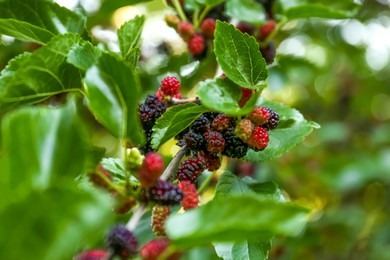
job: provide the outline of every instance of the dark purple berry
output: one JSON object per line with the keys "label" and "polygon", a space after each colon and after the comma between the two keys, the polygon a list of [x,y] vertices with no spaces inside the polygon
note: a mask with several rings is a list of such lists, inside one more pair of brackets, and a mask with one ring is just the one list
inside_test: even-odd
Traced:
{"label": "dark purple berry", "polygon": [[204,171],[206,167],[204,158],[199,156],[197,157],[191,157],[182,162],[179,167],[177,174],[178,179],[181,181],[189,181],[194,182],[198,177]]}
{"label": "dark purple berry", "polygon": [[116,255],[123,259],[127,259],[131,256],[135,254],[136,254],[137,250],[138,243],[133,233],[128,230],[125,225],[118,225],[113,228],[110,231],[107,236],[106,241],[108,248]]}
{"label": "dark purple berry", "polygon": [[191,126],[191,128],[194,132],[199,133],[203,133],[210,129],[210,125],[211,125],[210,121],[207,117],[206,115],[202,115],[194,121]]}
{"label": "dark purple berry", "polygon": [[205,144],[205,140],[202,134],[196,133],[192,131],[191,131],[184,135],[184,139],[185,143],[190,150],[201,150],[204,148]]}
{"label": "dark purple berry", "polygon": [[174,205],[180,203],[181,199],[183,198],[183,194],[179,187],[170,183],[166,181],[160,180],[158,180],[155,185],[148,190],[149,199],[154,202],[160,205]]}
{"label": "dark purple berry", "polygon": [[265,108],[269,111],[270,116],[266,123],[261,126],[267,130],[271,130],[276,129],[279,123],[279,116],[277,112],[269,108]]}
{"label": "dark purple berry", "polygon": [[222,154],[232,158],[241,158],[245,156],[248,150],[248,145],[245,143],[239,138],[235,136],[234,132],[235,128],[233,127],[223,133],[223,134],[226,144]]}

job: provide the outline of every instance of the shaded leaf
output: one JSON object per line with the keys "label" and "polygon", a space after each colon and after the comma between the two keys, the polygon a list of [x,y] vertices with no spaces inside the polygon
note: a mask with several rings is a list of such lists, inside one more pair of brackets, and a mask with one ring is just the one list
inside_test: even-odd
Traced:
{"label": "shaded leaf", "polygon": [[31,0],[27,1],[21,0],[7,0],[0,2],[0,33],[14,37],[19,40],[30,41],[41,43],[46,43],[55,35],[69,33],[77,33],[81,35],[85,28],[86,17],[73,12],[50,1],[38,0]]}
{"label": "shaded leaf", "polygon": [[208,111],[205,107],[201,106],[191,103],[186,104],[178,105],[171,108],[160,117],[156,122],[153,128],[152,143],[153,148],[156,149],[167,141],[175,136],[189,126],[202,114]]}
{"label": "shaded leaf", "polygon": [[225,260],[237,260],[241,259],[254,260],[263,260],[268,259],[268,254],[271,247],[270,242],[254,242],[242,241],[244,242],[228,243],[214,243],[215,249],[219,257],[223,258]]}
{"label": "shaded leaf", "polygon": [[232,18],[239,19],[237,20],[243,21],[254,24],[261,24],[265,22],[266,22],[266,18],[264,9],[260,3],[261,2],[257,2],[254,0],[228,0],[226,4],[226,14]]}
{"label": "shaded leaf", "polygon": [[222,199],[216,199],[201,207],[186,212],[181,214],[170,216],[166,224],[167,233],[169,238],[178,246],[192,246],[199,245],[210,242],[237,241],[247,240],[251,241],[256,240],[266,241],[272,238],[274,234],[289,235],[296,235],[300,233],[305,225],[307,214],[307,210],[298,206],[287,203],[281,203],[248,195],[241,196],[232,196]]}
{"label": "shaded leaf", "polygon": [[142,144],[144,137],[142,133],[137,110],[140,91],[140,85],[138,76],[134,70],[129,67],[122,61],[112,55],[104,52],[98,59],[98,63],[87,70],[85,80],[86,95],[88,100],[90,109],[97,119],[100,122],[114,135],[118,137],[127,138],[134,144]]}
{"label": "shaded leaf", "polygon": [[225,22],[217,21],[214,44],[214,50],[219,64],[226,75],[235,83],[242,87],[254,89],[261,88],[264,80],[267,78],[267,73],[266,64],[259,50],[259,46],[255,39],[255,38],[241,32],[232,25]]}
{"label": "shaded leaf", "polygon": [[280,118],[279,126],[276,129],[269,131],[269,138],[270,140],[268,146],[263,151],[257,152],[249,150],[244,160],[253,161],[264,161],[276,158],[282,155],[299,143],[303,141],[305,137],[311,133],[314,129],[319,128],[318,124],[314,122],[305,120],[303,116],[295,109],[278,104],[268,102],[264,102],[261,106],[266,106],[274,110],[279,114]]}
{"label": "shaded leaf", "polygon": [[81,120],[76,113],[76,106],[71,102],[69,105],[60,108],[28,107],[9,113],[2,121],[1,129],[2,131],[2,166],[6,167],[2,172],[2,177],[6,179],[9,186],[16,190],[26,186],[38,189],[43,189],[55,183],[60,183],[64,180],[72,180],[89,168],[95,168],[102,155],[103,151],[94,149],[91,145],[88,138],[88,134]]}
{"label": "shaded leaf", "polygon": [[82,41],[78,44],[73,45],[69,52],[67,56],[67,62],[82,70],[86,70],[92,66],[97,63],[98,59],[102,52],[101,50],[91,44],[90,42],[86,41]]}

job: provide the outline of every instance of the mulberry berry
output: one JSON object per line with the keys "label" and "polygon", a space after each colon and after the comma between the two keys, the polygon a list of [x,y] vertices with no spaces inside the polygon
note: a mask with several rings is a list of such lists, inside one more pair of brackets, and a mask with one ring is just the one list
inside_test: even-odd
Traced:
{"label": "mulberry berry", "polygon": [[179,188],[183,191],[183,198],[181,202],[182,207],[183,205],[184,210],[186,210],[198,207],[199,200],[198,195],[198,193],[195,186],[192,182],[188,181],[182,181],[178,184]]}
{"label": "mulberry berry", "polygon": [[201,56],[205,50],[205,40],[203,36],[199,34],[196,34],[188,40],[188,47],[189,51],[193,56],[198,57],[196,56]]}
{"label": "mulberry berry", "polygon": [[207,150],[211,153],[217,153],[222,152],[225,146],[225,140],[220,132],[212,130],[210,130],[205,133],[205,137]]}
{"label": "mulberry berry", "polygon": [[187,22],[180,22],[178,25],[177,30],[180,36],[186,41],[192,37],[195,33],[194,29],[191,23]]}
{"label": "mulberry berry", "polygon": [[265,108],[268,109],[270,116],[267,122],[261,126],[263,127],[267,130],[271,130],[276,129],[279,123],[279,116],[277,112],[269,108]]}
{"label": "mulberry berry", "polygon": [[164,19],[168,26],[175,29],[176,27],[177,29],[177,27],[180,22],[180,18],[178,16],[174,15],[170,14],[172,15],[166,15],[164,18]]}
{"label": "mulberry berry", "polygon": [[91,251],[86,251],[81,253],[74,257],[74,260],[104,260],[108,258],[109,256],[109,252],[102,250],[89,250]]}
{"label": "mulberry berry", "polygon": [[202,32],[206,37],[211,39],[214,38],[214,32],[216,25],[216,20],[212,18],[207,18],[202,22],[201,27]]}
{"label": "mulberry berry", "polygon": [[176,77],[172,76],[167,76],[162,80],[158,91],[162,97],[163,98],[167,96],[173,96],[177,95],[180,91],[180,83],[178,79]]}
{"label": "mulberry berry", "polygon": [[244,107],[248,101],[251,97],[253,93],[253,90],[251,89],[245,88],[241,88],[242,92],[242,93],[241,97],[238,103],[240,107]]}
{"label": "mulberry berry", "polygon": [[232,158],[240,158],[245,156],[248,150],[248,145],[245,143],[239,138],[235,136],[234,131],[234,126],[223,133],[226,143],[225,148],[222,154]]}
{"label": "mulberry berry", "polygon": [[144,187],[150,187],[154,185],[155,181],[159,178],[162,173],[164,169],[164,163],[162,158],[161,155],[160,155],[156,153],[153,152],[146,154],[142,165],[138,170],[138,176],[141,183]]}
{"label": "mulberry berry", "polygon": [[190,150],[201,150],[204,148],[205,144],[205,140],[202,134],[199,134],[192,131],[191,131],[184,135],[184,140],[187,146]]}
{"label": "mulberry berry", "polygon": [[218,131],[221,132],[229,128],[231,128],[230,127],[232,123],[232,118],[224,114],[218,114],[214,119],[212,122],[212,127],[213,129]]}
{"label": "mulberry berry", "polygon": [[270,115],[270,111],[268,108],[256,106],[246,117],[256,125],[261,125],[267,122],[270,118],[271,114]]}
{"label": "mulberry berry", "polygon": [[261,41],[264,41],[268,36],[274,30],[276,26],[276,24],[274,20],[270,20],[272,21],[269,21],[265,24],[259,27],[258,35],[258,39]]}
{"label": "mulberry berry", "polygon": [[242,33],[246,33],[250,35],[253,35],[255,28],[252,24],[245,22],[239,22],[236,26],[236,28],[242,32]]}
{"label": "mulberry berry", "polygon": [[[158,260],[161,255],[165,252],[170,243],[169,239],[167,238],[159,238],[152,240],[146,244],[141,248],[140,253],[142,260]],[[179,260],[182,253],[178,252],[174,252],[165,259],[170,260]]]}
{"label": "mulberry berry", "polygon": [[206,167],[209,171],[214,171],[219,169],[221,165],[221,161],[220,157],[216,154],[205,153],[203,151],[199,153],[200,158],[201,157],[204,158]]}
{"label": "mulberry berry", "polygon": [[210,121],[207,116],[203,114],[203,115],[200,116],[192,123],[191,128],[194,132],[199,133],[203,133],[209,130],[210,128]]}
{"label": "mulberry berry", "polygon": [[243,119],[239,121],[235,128],[235,132],[234,130],[235,135],[245,142],[250,138],[254,127],[253,123],[248,119]]}
{"label": "mulberry berry", "polygon": [[137,250],[138,243],[132,232],[131,232],[127,229],[125,225],[118,225],[113,228],[112,228],[107,236],[106,242],[109,249],[116,255],[122,258],[126,259],[131,256],[135,254]]}
{"label": "mulberry berry", "polygon": [[183,193],[182,192],[177,186],[165,181],[159,180],[158,180],[155,185],[149,189],[149,196],[150,200],[160,205],[174,205],[179,203],[183,197]]}
{"label": "mulberry berry", "polygon": [[158,236],[164,236],[166,235],[165,231],[165,227],[164,227],[166,219],[167,219],[170,213],[170,210],[168,206],[165,206],[157,205],[153,207],[152,211],[151,224],[153,232]]}
{"label": "mulberry berry", "polygon": [[267,46],[260,48],[260,51],[262,55],[266,62],[266,64],[269,64],[273,63],[274,60],[276,55],[276,50],[275,46],[273,42],[270,42]]}
{"label": "mulberry berry", "polygon": [[205,169],[205,161],[202,157],[198,156],[199,157],[191,157],[187,159],[181,163],[178,169],[177,176],[180,181],[184,181],[188,180],[189,181],[194,182],[197,178]]}
{"label": "mulberry berry", "polygon": [[268,144],[269,140],[269,136],[268,133],[263,127],[255,126],[255,127],[250,138],[249,138],[247,143],[248,143],[251,148],[256,151],[260,151],[266,148]]}
{"label": "mulberry berry", "polygon": [[167,108],[167,104],[163,101],[159,100],[157,96],[155,95],[148,95],[144,103],[139,106],[139,115],[144,129],[151,129],[153,126],[156,120],[165,112]]}

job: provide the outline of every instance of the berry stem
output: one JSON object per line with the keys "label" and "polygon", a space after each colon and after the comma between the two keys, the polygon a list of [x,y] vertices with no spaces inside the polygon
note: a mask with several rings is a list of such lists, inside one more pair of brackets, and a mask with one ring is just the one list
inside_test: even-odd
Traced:
{"label": "berry stem", "polygon": [[283,18],[276,26],[275,28],[268,36],[264,41],[260,43],[260,47],[266,47],[273,39],[281,29],[287,22],[288,20],[285,18]]}
{"label": "berry stem", "polygon": [[198,29],[198,28],[204,19],[205,17],[208,13],[214,6],[215,5],[207,5],[200,14],[198,18],[197,17],[195,21],[194,22],[194,28],[195,30]]}
{"label": "berry stem", "polygon": [[176,105],[177,104],[192,103],[194,103],[198,101],[198,98],[191,98],[183,99],[173,98],[172,97],[171,102]]}
{"label": "berry stem", "polygon": [[180,17],[181,20],[187,22],[188,19],[187,18],[184,12],[180,3],[179,4],[179,0],[173,0],[172,2],[177,12]]}
{"label": "berry stem", "polygon": [[180,161],[187,151],[187,147],[185,144],[176,154],[164,171],[160,178],[162,180],[166,181],[172,174],[177,168],[180,162]]}
{"label": "berry stem", "polygon": [[167,260],[171,255],[173,253],[177,250],[176,249],[173,245],[169,245],[162,253],[158,258],[160,260]]}
{"label": "berry stem", "polygon": [[198,190],[198,194],[201,194],[208,186],[211,181],[212,181],[215,176],[217,171],[213,171],[213,173],[212,171],[203,182]]}
{"label": "berry stem", "polygon": [[132,216],[129,220],[126,225],[126,228],[130,231],[134,231],[138,224],[138,223],[140,220],[145,211],[146,207],[146,203],[142,202],[137,208],[135,212],[134,212]]}

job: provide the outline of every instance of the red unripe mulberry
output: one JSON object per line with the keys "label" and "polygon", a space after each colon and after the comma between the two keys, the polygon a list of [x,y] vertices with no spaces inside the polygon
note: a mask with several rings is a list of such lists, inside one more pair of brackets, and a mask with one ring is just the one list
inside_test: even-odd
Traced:
{"label": "red unripe mulberry", "polygon": [[264,128],[259,126],[255,126],[255,127],[250,138],[249,138],[247,142],[252,149],[256,151],[260,151],[266,148],[269,142],[269,137],[268,133]]}
{"label": "red unripe mulberry", "polygon": [[183,198],[181,202],[181,204],[185,210],[186,210],[198,207],[199,202],[198,193],[194,184],[189,181],[182,181],[178,184],[179,188],[183,191]]}
{"label": "red unripe mulberry", "polygon": [[199,34],[196,34],[188,40],[188,48],[190,53],[194,56],[199,56],[204,52],[205,48],[205,40],[203,36]]}
{"label": "red unripe mulberry", "polygon": [[268,108],[256,106],[246,117],[256,125],[260,125],[259,126],[267,122],[270,117],[270,112]]}
{"label": "red unripe mulberry", "polygon": [[90,250],[81,253],[74,257],[74,260],[105,260],[109,257],[109,253],[107,251],[101,250]]}
{"label": "red unripe mulberry", "polygon": [[207,150],[211,153],[217,153],[222,152],[225,146],[225,140],[220,132],[216,131],[210,130],[205,133],[206,144]]}
{"label": "red unripe mulberry", "polygon": [[207,36],[206,37],[211,39],[214,38],[214,33],[216,25],[216,20],[212,18],[207,18],[202,22],[201,27],[201,28],[203,35]]}
{"label": "red unripe mulberry", "polygon": [[258,39],[261,41],[264,41],[272,32],[275,28],[276,27],[276,23],[273,19],[265,24],[259,27],[258,35]]}
{"label": "red unripe mulberry", "polygon": [[[158,260],[168,247],[170,243],[169,239],[167,238],[158,238],[153,240],[152,240],[146,244],[141,248],[140,253],[142,260]],[[179,260],[182,253],[178,252],[174,252],[166,258],[164,259],[171,260]]]}
{"label": "red unripe mulberry", "polygon": [[180,22],[178,25],[177,30],[180,36],[186,41],[192,37],[195,33],[194,29],[191,23],[185,22]]}
{"label": "red unripe mulberry", "polygon": [[142,165],[138,170],[138,176],[141,183],[144,187],[149,187],[153,186],[156,181],[160,176],[162,173],[164,169],[164,163],[162,157],[157,153],[151,152],[147,154],[146,154]]}

